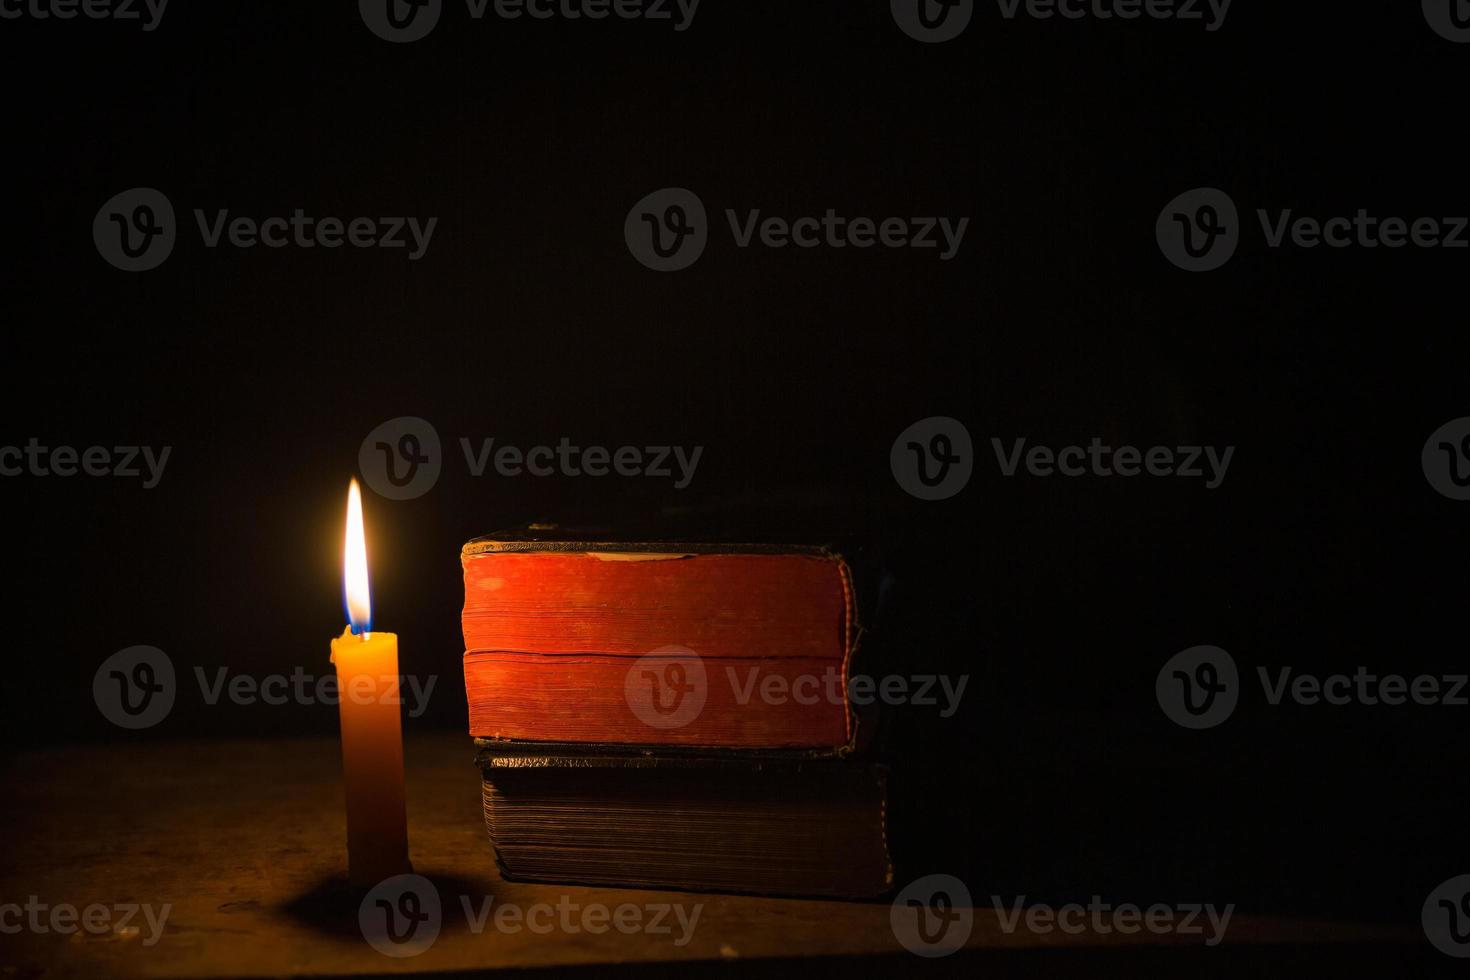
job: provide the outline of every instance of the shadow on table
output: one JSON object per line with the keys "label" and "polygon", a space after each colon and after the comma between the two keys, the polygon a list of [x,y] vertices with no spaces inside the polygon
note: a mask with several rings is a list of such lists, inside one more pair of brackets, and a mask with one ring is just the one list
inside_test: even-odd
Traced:
{"label": "shadow on table", "polygon": [[[363,935],[358,913],[369,890],[351,886],[344,876],[337,876],[323,881],[280,907],[281,912],[294,921],[326,937],[362,942]],[[469,928],[459,902],[450,900],[451,896],[491,893],[490,884],[483,879],[472,879],[440,874],[425,874],[424,878],[431,882],[441,901],[441,932],[451,932]],[[424,896],[418,896],[418,905],[422,904]],[[396,893],[392,898],[401,899]]]}

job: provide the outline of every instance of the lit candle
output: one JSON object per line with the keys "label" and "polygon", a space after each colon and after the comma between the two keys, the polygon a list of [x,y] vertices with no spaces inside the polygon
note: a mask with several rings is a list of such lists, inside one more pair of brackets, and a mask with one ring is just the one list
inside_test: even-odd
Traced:
{"label": "lit candle", "polygon": [[411,871],[408,857],[397,645],[397,635],[372,631],[361,495],[355,479],[349,487],[344,553],[344,594],[349,626],[331,644],[331,658],[337,674],[348,838],[349,877],[353,885],[371,887],[383,879]]}

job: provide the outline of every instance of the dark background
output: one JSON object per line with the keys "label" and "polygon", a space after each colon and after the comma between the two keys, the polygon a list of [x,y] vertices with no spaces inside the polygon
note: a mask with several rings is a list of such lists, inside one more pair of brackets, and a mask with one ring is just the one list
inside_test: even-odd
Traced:
{"label": "dark background", "polygon": [[[910,706],[889,719],[899,879],[941,871],[961,876],[981,902],[992,893],[1041,901],[1238,902],[1239,910],[1416,921],[1425,894],[1464,866],[1465,707],[1267,707],[1253,678],[1257,665],[1317,672],[1463,673],[1466,509],[1428,486],[1418,456],[1430,431],[1467,410],[1462,251],[1266,249],[1253,209],[1408,217],[1467,213],[1460,107],[1470,52],[1431,33],[1417,4],[1236,3],[1216,34],[1197,23],[1004,20],[986,3],[959,40],[924,46],[897,30],[886,3],[704,0],[689,31],[643,21],[474,21],[453,1],[427,40],[391,46],[367,32],[353,4],[172,3],[155,32],[115,22],[0,20],[7,180],[3,445],[172,445],[163,482],[21,476],[0,480],[7,522],[4,723],[8,744],[336,732],[335,708],[203,705],[191,673],[327,671],[327,641],[341,629],[340,542],[344,494],[363,436],[387,418],[424,416],[446,441],[444,475],[421,499],[366,498],[376,625],[400,634],[403,670],[441,678],[429,711],[407,729],[463,728],[458,547],[467,537],[528,520],[626,520],[673,507],[762,513],[856,531],[880,547],[895,583],[881,638],[898,671],[971,675],[958,715]],[[953,262],[928,251],[734,248],[724,208],[778,215],[969,216],[971,225]],[[1182,479],[1002,478],[988,440],[1083,445],[1095,435],[1114,445],[1235,445],[1222,488]],[[438,216],[428,255],[409,263],[404,250],[202,248],[193,208],[243,215]],[[695,480],[470,477],[458,437],[516,444],[705,446]],[[1203,642],[1229,649],[1251,682],[1233,719],[1207,733],[1176,728],[1156,705],[1153,678],[1169,655]],[[180,669],[182,693],[170,718],[146,733],[113,729],[91,702],[92,673],[111,652],[136,643],[161,647]],[[1152,229],[1164,202],[1196,185],[1228,190],[1249,230],[1223,270],[1191,276],[1164,261]],[[621,238],[624,214],[644,194],[674,184],[699,193],[717,227],[693,268],[659,275],[634,262]],[[183,225],[174,254],[156,271],[124,274],[98,257],[90,223],[104,200],[135,185],[167,193]],[[916,419],[956,416],[976,440],[976,474],[962,495],[930,504],[904,494],[888,470],[892,440]]]}

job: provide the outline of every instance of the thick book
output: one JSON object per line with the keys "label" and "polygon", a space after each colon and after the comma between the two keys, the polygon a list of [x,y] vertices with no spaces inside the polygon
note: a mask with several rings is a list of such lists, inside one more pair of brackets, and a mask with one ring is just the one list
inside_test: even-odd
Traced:
{"label": "thick book", "polygon": [[877,896],[891,888],[893,877],[886,832],[886,769],[845,760],[745,755],[646,754],[622,752],[540,752],[479,741],[486,822],[501,871],[508,879],[661,889],[859,898]]}
{"label": "thick book", "polygon": [[471,734],[480,738],[592,745],[632,745],[745,750],[769,749],[841,754],[854,745],[857,725],[846,693],[852,662],[861,634],[851,568],[841,552],[827,546],[621,539],[536,526],[475,539],[462,548],[464,668]]}

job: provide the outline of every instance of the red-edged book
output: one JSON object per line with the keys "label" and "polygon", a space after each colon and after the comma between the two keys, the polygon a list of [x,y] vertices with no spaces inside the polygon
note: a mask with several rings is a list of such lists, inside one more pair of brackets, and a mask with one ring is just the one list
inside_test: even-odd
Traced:
{"label": "red-edged book", "polygon": [[464,666],[471,734],[479,738],[557,743],[632,745],[844,754],[854,743],[856,723],[845,692],[860,633],[851,570],[842,555],[827,547],[726,543],[660,542],[571,538],[553,528],[535,528],[475,539],[462,548],[465,594],[463,614]]}

